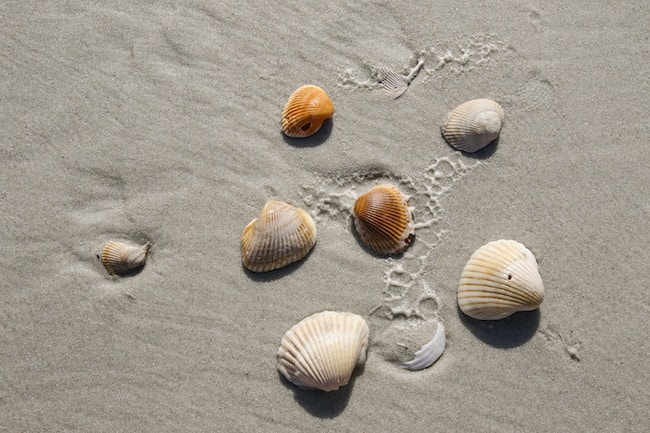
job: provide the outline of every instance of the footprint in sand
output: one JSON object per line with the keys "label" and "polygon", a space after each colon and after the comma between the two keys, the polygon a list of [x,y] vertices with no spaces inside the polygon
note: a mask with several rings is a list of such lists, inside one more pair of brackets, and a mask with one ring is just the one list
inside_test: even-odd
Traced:
{"label": "footprint in sand", "polygon": [[[380,167],[362,167],[331,174],[321,184],[304,186],[301,198],[316,220],[338,221],[345,229],[350,229],[351,210],[357,196],[379,183],[392,183],[409,197],[409,204],[415,208],[414,214],[416,233],[415,241],[404,254],[386,259],[383,282],[379,303],[369,312],[369,319],[374,332],[373,351],[388,363],[395,365],[413,358],[415,351],[432,338],[439,320],[440,300],[434,288],[429,286],[423,275],[433,250],[444,237],[445,229],[441,220],[440,196],[452,189],[453,185],[479,165],[486,162],[459,153],[435,159],[424,172],[413,176],[402,175]],[[432,82],[446,75],[472,74],[480,70],[495,86],[490,92],[504,107],[511,128],[526,128],[534,121],[557,121],[555,90],[550,82],[528,67],[528,61],[507,43],[494,35],[477,35],[464,40],[437,44],[414,52],[408,63],[407,73],[408,83],[397,80],[395,73],[387,74],[387,68],[368,65],[361,71],[346,68],[339,76],[339,85],[353,91],[365,91],[377,89],[393,97],[401,95],[407,88]],[[566,343],[559,334],[549,331],[542,334],[550,341],[563,341],[567,352],[572,359],[579,360],[579,344]],[[426,76],[423,80],[417,80],[409,87],[421,67]],[[392,80],[387,88],[382,82],[388,75]],[[483,68],[493,63],[498,67]]]}

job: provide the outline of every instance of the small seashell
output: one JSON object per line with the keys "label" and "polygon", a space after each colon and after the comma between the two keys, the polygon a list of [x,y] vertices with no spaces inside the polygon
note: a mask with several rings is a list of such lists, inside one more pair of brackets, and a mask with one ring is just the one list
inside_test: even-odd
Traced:
{"label": "small seashell", "polygon": [[393,99],[399,98],[408,88],[408,83],[406,82],[405,77],[387,68],[383,67],[378,70],[378,80],[379,86],[383,94]]}
{"label": "small seashell", "polygon": [[361,316],[348,312],[323,311],[307,317],[291,328],[283,337],[277,353],[278,369],[287,380],[301,388],[333,391],[347,385],[356,366],[365,363],[369,336],[369,327]]}
{"label": "small seashell", "polygon": [[474,252],[465,266],[462,272],[458,288],[458,304],[463,313],[475,319],[488,320],[499,320],[519,311],[530,311],[535,309],[542,303],[544,296],[544,288],[535,257],[524,245],[513,240],[499,240],[488,243]]}
{"label": "small seashell", "polygon": [[241,237],[241,252],[243,265],[252,272],[265,272],[281,268],[304,258],[315,244],[317,232],[313,219],[303,209],[297,208],[281,201],[271,200],[264,207],[260,215],[246,226]]}
{"label": "small seashell", "polygon": [[446,344],[446,339],[444,326],[439,321],[437,330],[432,340],[422,346],[422,348],[416,352],[413,360],[400,364],[400,367],[412,370],[420,370],[429,367],[438,360],[445,350]]}
{"label": "small seashell", "polygon": [[103,248],[100,256],[102,263],[108,271],[110,275],[124,275],[137,269],[144,266],[149,248],[149,243],[143,247],[138,247],[130,246],[121,242],[109,241]]}
{"label": "small seashell", "polygon": [[297,89],[289,98],[284,108],[281,123],[284,134],[289,137],[296,138],[301,138],[310,136],[317,132],[321,127],[324,121],[332,117],[334,113],[334,108],[331,100],[325,91],[319,87],[314,85],[306,85]]}
{"label": "small seashell", "polygon": [[424,59],[420,59],[416,65],[407,76],[404,76],[384,67],[379,68],[377,78],[379,86],[383,94],[393,99],[399,98],[407,89],[410,83],[415,77],[423,66]]}
{"label": "small seashell", "polygon": [[487,99],[476,99],[465,102],[448,113],[441,128],[442,134],[451,146],[458,150],[470,153],[475,152],[486,146],[497,138],[500,132],[505,116],[503,109],[497,102]]}
{"label": "small seashell", "polygon": [[412,210],[403,194],[394,186],[387,184],[383,184],[374,187],[356,200],[353,210],[354,221],[356,230],[363,242],[370,248],[381,255],[394,254],[403,252],[410,244],[414,236],[414,224],[412,216]]}

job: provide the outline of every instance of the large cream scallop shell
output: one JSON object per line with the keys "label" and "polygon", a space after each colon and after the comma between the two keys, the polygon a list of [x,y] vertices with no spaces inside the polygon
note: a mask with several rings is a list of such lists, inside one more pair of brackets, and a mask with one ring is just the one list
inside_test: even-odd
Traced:
{"label": "large cream scallop shell", "polygon": [[264,207],[260,215],[246,226],[241,237],[241,251],[242,261],[245,267],[254,272],[265,272],[281,268],[297,261],[306,256],[316,242],[317,231],[313,219],[303,209],[297,208],[281,201],[271,200]]}
{"label": "large cream scallop shell", "polygon": [[476,99],[465,102],[448,113],[441,128],[442,134],[451,146],[458,150],[470,153],[475,152],[486,146],[497,138],[500,132],[505,116],[503,109],[497,102],[489,99]]}
{"label": "large cream scallop shell", "polygon": [[348,312],[323,311],[307,317],[291,328],[283,337],[277,353],[278,364],[277,368],[286,379],[301,388],[333,391],[347,385],[356,366],[365,363],[369,337],[369,327],[361,316]]}
{"label": "large cream scallop shell", "polygon": [[406,198],[394,185],[383,184],[374,187],[356,200],[353,210],[354,221],[356,230],[362,241],[370,248],[380,254],[394,254],[403,252],[411,243],[414,235],[414,224],[412,216],[412,209],[409,205]]}
{"label": "large cream scallop shell", "polygon": [[144,266],[149,248],[149,243],[143,247],[134,247],[121,242],[113,241],[109,241],[102,249],[100,257],[103,265],[111,275],[124,275],[137,269]]}
{"label": "large cream scallop shell", "polygon": [[542,303],[544,296],[544,288],[535,257],[524,245],[513,240],[498,240],[486,244],[473,253],[462,272],[458,287],[458,305],[465,314],[475,319],[488,320],[497,320],[507,317],[516,312],[534,310]]}
{"label": "large cream scallop shell", "polygon": [[286,136],[294,138],[301,138],[310,136],[316,133],[321,127],[324,121],[332,117],[334,113],[334,108],[331,100],[325,91],[320,87],[313,85],[306,85],[297,89],[289,98],[284,108],[281,121],[282,130]]}

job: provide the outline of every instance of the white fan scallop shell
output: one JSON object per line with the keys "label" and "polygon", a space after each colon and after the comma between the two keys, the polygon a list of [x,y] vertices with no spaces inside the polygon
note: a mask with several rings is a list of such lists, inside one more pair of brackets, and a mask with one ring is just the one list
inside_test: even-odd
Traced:
{"label": "white fan scallop shell", "polygon": [[144,266],[149,248],[149,243],[143,247],[131,246],[121,242],[113,241],[109,241],[103,248],[100,257],[103,265],[111,275],[124,275],[137,269]]}
{"label": "white fan scallop shell", "polygon": [[542,303],[544,296],[544,288],[535,257],[525,246],[515,240],[497,240],[489,243],[481,247],[473,253],[462,272],[458,287],[458,303],[460,310],[472,318],[484,320],[497,320],[507,317],[516,312],[534,310]]}
{"label": "white fan scallop shell", "polygon": [[323,311],[307,317],[291,328],[283,337],[277,354],[278,364],[277,368],[286,379],[301,388],[333,391],[347,385],[356,366],[365,363],[369,336],[369,327],[361,316],[348,312]]}
{"label": "white fan scallop shell", "polygon": [[441,129],[443,135],[450,145],[456,149],[470,153],[475,152],[486,146],[497,138],[500,132],[505,116],[503,109],[497,102],[489,99],[475,99],[463,103],[447,114],[443,122]]}
{"label": "white fan scallop shell", "polygon": [[400,367],[410,370],[419,370],[427,368],[437,361],[444,352],[446,345],[446,339],[444,326],[439,321],[437,330],[433,338],[429,342],[422,346],[422,348],[416,352],[413,360],[400,364]]}

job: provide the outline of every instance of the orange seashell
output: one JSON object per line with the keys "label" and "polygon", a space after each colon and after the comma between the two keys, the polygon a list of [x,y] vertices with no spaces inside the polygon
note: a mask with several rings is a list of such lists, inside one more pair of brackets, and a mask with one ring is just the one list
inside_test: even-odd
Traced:
{"label": "orange seashell", "polygon": [[244,266],[252,272],[265,272],[281,268],[304,258],[315,244],[317,233],[313,219],[303,209],[297,208],[281,201],[271,200],[264,207],[259,217],[250,222],[245,228],[241,237],[241,255]]}
{"label": "orange seashell", "polygon": [[410,244],[414,236],[414,224],[412,216],[412,210],[403,194],[396,187],[386,184],[376,186],[356,200],[353,211],[355,227],[360,237],[366,245],[379,254],[393,254],[403,252]]}
{"label": "orange seashell", "polygon": [[331,100],[325,91],[319,87],[314,85],[306,85],[297,89],[289,98],[287,103],[284,108],[281,121],[283,133],[288,137],[297,138],[302,138],[310,136],[317,132],[321,127],[324,121],[332,117],[334,113],[334,108]]}

